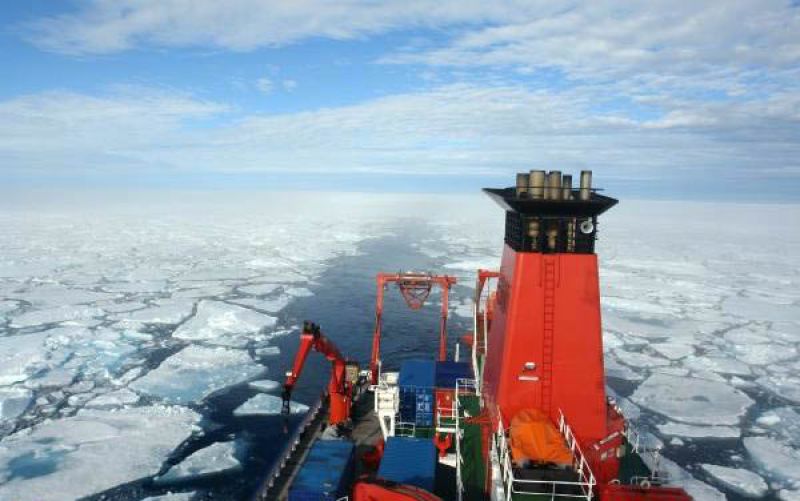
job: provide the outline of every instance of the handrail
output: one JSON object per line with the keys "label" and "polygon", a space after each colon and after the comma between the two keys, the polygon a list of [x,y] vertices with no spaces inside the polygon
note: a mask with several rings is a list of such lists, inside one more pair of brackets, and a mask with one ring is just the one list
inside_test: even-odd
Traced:
{"label": "handrail", "polygon": [[456,386],[454,390],[454,406],[452,411],[455,422],[456,467],[457,501],[462,501],[464,489],[461,467],[463,463],[463,457],[461,451],[460,442],[463,437],[463,432],[461,429],[462,410],[459,395],[478,395],[478,385],[476,380],[464,378],[456,378]]}
{"label": "handrail", "polygon": [[[515,478],[512,461],[505,429],[502,422],[502,418],[498,418],[498,425],[495,437],[494,448],[498,456],[498,461],[500,466],[504,497],[511,500],[512,495],[517,493],[530,494],[549,495],[550,499],[561,498],[580,498],[591,501],[596,480],[582,452],[572,431],[560,411],[559,424],[559,430],[567,443],[573,457],[573,468],[576,472],[580,481],[576,482],[553,480],[536,480]],[[559,491],[558,487],[579,487],[582,494]],[[531,492],[531,488],[541,487],[542,489]]]}

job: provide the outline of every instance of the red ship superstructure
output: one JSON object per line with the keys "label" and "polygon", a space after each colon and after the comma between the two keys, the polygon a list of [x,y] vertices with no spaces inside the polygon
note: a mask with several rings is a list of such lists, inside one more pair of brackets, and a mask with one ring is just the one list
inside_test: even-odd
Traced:
{"label": "red ship superstructure", "polygon": [[[304,329],[304,348],[287,379],[287,388],[295,384],[308,350],[315,338],[334,365],[329,394],[309,413],[283,458],[257,494],[257,499],[406,500],[420,499],[491,500],[552,500],[574,498],[591,500],[691,500],[682,488],[670,487],[658,470],[658,451],[646,448],[605,390],[598,262],[595,246],[599,216],[618,202],[593,190],[590,171],[581,172],[579,184],[573,188],[571,175],[536,170],[517,175],[516,187],[483,190],[505,210],[505,236],[500,270],[477,270],[473,330],[460,339],[469,349],[469,361],[457,361],[461,349],[454,350],[455,360],[446,360],[448,291],[456,282],[453,277],[415,273],[379,274],[376,319],[369,369],[361,372],[349,361],[345,386],[341,386],[345,360],[316,327]],[[420,308],[434,285],[443,288],[439,351],[428,359],[392,363],[391,355],[380,355],[383,294],[389,284],[396,284],[412,309]],[[341,408],[343,402],[353,406],[349,413]],[[382,370],[399,365],[399,373]]]}

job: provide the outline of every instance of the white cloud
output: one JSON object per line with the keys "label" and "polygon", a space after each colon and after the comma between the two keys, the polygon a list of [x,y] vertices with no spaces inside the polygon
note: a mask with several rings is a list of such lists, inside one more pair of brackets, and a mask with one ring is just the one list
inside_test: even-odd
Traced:
{"label": "white cloud", "polygon": [[290,92],[294,91],[297,87],[297,85],[298,85],[296,81],[292,79],[285,79],[282,81],[282,85],[285,91]]}
{"label": "white cloud", "polygon": [[517,2],[505,2],[495,5],[479,0],[461,0],[452,4],[431,0],[417,0],[377,2],[370,0],[343,0],[334,2],[323,0],[230,0],[223,2],[210,0],[89,0],[79,12],[43,18],[27,26],[29,38],[40,47],[53,51],[74,54],[99,54],[121,51],[142,45],[178,47],[193,46],[209,46],[235,50],[247,50],[265,46],[280,46],[311,37],[350,39],[410,26],[435,26],[456,23],[469,23],[513,18]]}
{"label": "white cloud", "polygon": [[89,170],[118,171],[144,168],[172,172],[387,172],[411,174],[455,174],[462,175],[510,173],[521,168],[558,166],[566,170],[590,167],[612,174],[640,176],[677,169],[692,169],[696,172],[760,170],[764,165],[776,169],[775,176],[799,169],[800,145],[797,141],[800,101],[796,95],[775,96],[760,104],[710,104],[699,108],[690,103],[683,109],[679,103],[663,116],[639,120],[621,114],[593,112],[592,104],[603,89],[584,89],[572,91],[535,91],[515,86],[446,85],[420,92],[385,97],[351,106],[296,113],[236,115],[221,105],[187,97],[148,92],[99,98],[65,92],[20,97],[0,103],[0,163],[4,170],[74,173]]}
{"label": "white cloud", "polygon": [[257,89],[261,92],[267,94],[271,93],[273,90],[273,83],[271,79],[264,77],[257,79],[256,84],[255,83]]}

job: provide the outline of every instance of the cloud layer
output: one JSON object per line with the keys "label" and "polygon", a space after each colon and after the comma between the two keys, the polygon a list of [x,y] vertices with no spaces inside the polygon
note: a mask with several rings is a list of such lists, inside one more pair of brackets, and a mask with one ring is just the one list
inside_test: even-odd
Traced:
{"label": "cloud layer", "polygon": [[[140,89],[108,92],[103,96],[66,92],[21,96],[0,103],[0,162],[17,169],[123,169],[142,166],[152,169],[239,172],[380,172],[423,174],[495,174],[535,166],[570,168],[595,167],[627,177],[655,177],[664,172],[722,172],[746,178],[755,174],[798,181],[800,172],[800,7],[784,1],[744,1],[564,2],[402,1],[282,1],[92,0],[75,12],[42,18],[23,26],[24,35],[42,50],[84,56],[157,48],[209,48],[238,51],[278,47],[318,38],[355,39],[414,30],[407,47],[389,46],[373,63],[426,76],[428,82],[418,88],[348,106],[278,114],[252,113],[187,95]],[[261,78],[256,86],[265,93],[294,90],[296,81]]]}

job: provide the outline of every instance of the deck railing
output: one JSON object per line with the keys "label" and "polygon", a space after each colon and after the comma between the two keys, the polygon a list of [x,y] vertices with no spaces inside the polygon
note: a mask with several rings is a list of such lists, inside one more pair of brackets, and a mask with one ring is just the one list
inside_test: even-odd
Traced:
{"label": "deck railing", "polygon": [[[463,437],[463,431],[461,428],[461,419],[464,417],[460,403],[459,396],[469,395],[474,396],[478,396],[478,383],[473,379],[458,378],[456,381],[456,386],[454,390],[453,407],[450,409],[445,409],[445,412],[449,412],[449,419],[452,419],[454,423],[456,455],[456,469],[457,501],[461,501],[464,493],[464,487],[462,473],[463,456],[461,449],[461,440]],[[439,415],[437,411],[437,420]]]}
{"label": "deck railing", "polygon": [[522,479],[515,476],[511,455],[505,428],[500,419],[495,435],[494,451],[496,451],[500,472],[504,498],[509,501],[514,494],[532,494],[542,496],[548,496],[553,500],[560,498],[581,498],[590,501],[593,497],[596,480],[577,442],[571,429],[564,418],[563,413],[559,412],[559,419],[558,428],[571,452],[573,460],[572,466],[578,477],[578,481],[544,480]]}

